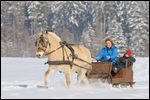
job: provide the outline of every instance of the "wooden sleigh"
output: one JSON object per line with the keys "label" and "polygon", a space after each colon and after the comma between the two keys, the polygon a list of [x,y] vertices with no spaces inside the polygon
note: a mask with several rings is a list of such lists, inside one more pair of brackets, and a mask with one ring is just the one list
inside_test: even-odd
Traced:
{"label": "wooden sleigh", "polygon": [[112,68],[112,63],[110,62],[92,62],[92,70],[89,74],[88,72],[87,75],[88,79],[100,79],[104,81],[104,80],[109,83],[116,87],[120,85],[121,87],[123,86],[127,87],[125,86],[129,86],[132,87],[135,82],[134,83],[133,76],[133,64],[129,66],[127,66],[127,62],[126,60],[126,64],[125,68],[123,68],[119,71],[120,72],[114,73],[111,72]]}

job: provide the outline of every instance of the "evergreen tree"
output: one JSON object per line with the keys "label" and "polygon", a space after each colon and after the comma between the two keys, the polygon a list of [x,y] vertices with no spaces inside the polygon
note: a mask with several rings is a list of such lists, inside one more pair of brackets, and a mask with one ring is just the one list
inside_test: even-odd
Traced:
{"label": "evergreen tree", "polygon": [[98,37],[97,39],[97,36],[95,30],[93,30],[93,29],[90,25],[86,28],[85,28],[81,37],[81,42],[80,43],[84,45],[88,48],[89,48],[93,55],[94,58],[99,50],[99,44],[100,46],[99,41],[100,41]]}
{"label": "evergreen tree", "polygon": [[148,38],[149,36],[149,31],[146,29],[148,29],[147,27],[149,26],[147,22],[142,15],[142,11],[139,6],[138,3],[140,2],[136,1],[131,1],[129,7],[128,5],[128,9],[129,9],[127,13],[128,17],[127,20],[129,24],[129,28],[131,31],[130,35],[129,33],[130,39],[131,40],[130,43],[129,47],[131,47],[131,48],[137,56],[141,56],[144,55],[145,47],[144,42],[150,38]]}
{"label": "evergreen tree", "polygon": [[114,42],[114,43],[118,49],[119,56],[122,56],[124,53],[127,47],[126,42],[126,38],[124,37],[122,29],[121,24],[116,21],[116,18],[114,19],[110,22],[108,30],[106,34],[106,38],[111,38]]}

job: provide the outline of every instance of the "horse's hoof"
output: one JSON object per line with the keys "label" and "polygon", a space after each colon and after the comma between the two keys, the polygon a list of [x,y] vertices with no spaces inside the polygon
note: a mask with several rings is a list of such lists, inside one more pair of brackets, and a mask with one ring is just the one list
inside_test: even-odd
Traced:
{"label": "horse's hoof", "polygon": [[67,88],[70,88],[72,86],[67,86]]}
{"label": "horse's hoof", "polygon": [[46,86],[44,87],[48,89],[48,86]]}

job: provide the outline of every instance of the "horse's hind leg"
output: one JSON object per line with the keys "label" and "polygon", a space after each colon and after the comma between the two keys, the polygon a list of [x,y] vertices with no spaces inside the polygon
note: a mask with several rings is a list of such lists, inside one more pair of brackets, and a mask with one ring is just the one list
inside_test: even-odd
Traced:
{"label": "horse's hind leg", "polygon": [[66,73],[65,72],[66,82],[68,87],[70,87],[71,83],[71,78],[70,74],[71,76],[70,72]]}
{"label": "horse's hind leg", "polygon": [[45,73],[45,77],[44,81],[45,83],[45,87],[48,88],[48,81],[49,75],[53,73],[54,69],[53,71],[49,66],[47,70]]}
{"label": "horse's hind leg", "polygon": [[83,79],[84,85],[85,83],[88,87],[89,83],[89,82],[86,76],[87,75],[84,75]]}
{"label": "horse's hind leg", "polygon": [[85,74],[86,74],[86,70],[82,70],[82,71],[78,73],[77,85],[80,86],[80,85],[83,80],[84,84],[89,85],[88,79],[87,78]]}
{"label": "horse's hind leg", "polygon": [[80,86],[82,80],[84,76],[79,74],[77,77],[77,86]]}

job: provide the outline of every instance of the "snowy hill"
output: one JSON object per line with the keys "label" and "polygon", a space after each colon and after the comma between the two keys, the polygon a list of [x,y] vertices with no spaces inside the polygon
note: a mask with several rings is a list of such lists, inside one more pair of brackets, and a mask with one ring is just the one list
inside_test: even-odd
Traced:
{"label": "snowy hill", "polygon": [[48,66],[43,64],[48,60],[45,58],[40,58],[42,59],[34,58],[3,58],[2,56],[1,61],[1,98],[5,99],[10,98],[19,98],[17,99],[23,98],[21,99],[27,98],[38,99],[42,98],[53,99],[59,99],[59,98],[63,99],[86,98],[86,99],[93,98],[98,98],[103,99],[101,98],[131,99],[137,99],[141,98],[148,99],[149,97],[149,58],[146,58],[136,57],[136,61],[137,60],[134,64],[134,69],[133,67],[134,75],[134,81],[136,82],[133,86],[133,88],[127,87],[129,88],[115,88],[108,84],[101,83],[100,79],[96,82],[94,82],[88,87],[76,87],[76,74],[72,72],[72,79],[73,83],[71,88],[67,88],[65,81],[65,77],[64,77],[63,73],[56,72],[52,75],[49,78],[49,88],[47,89],[43,88],[44,73]]}

